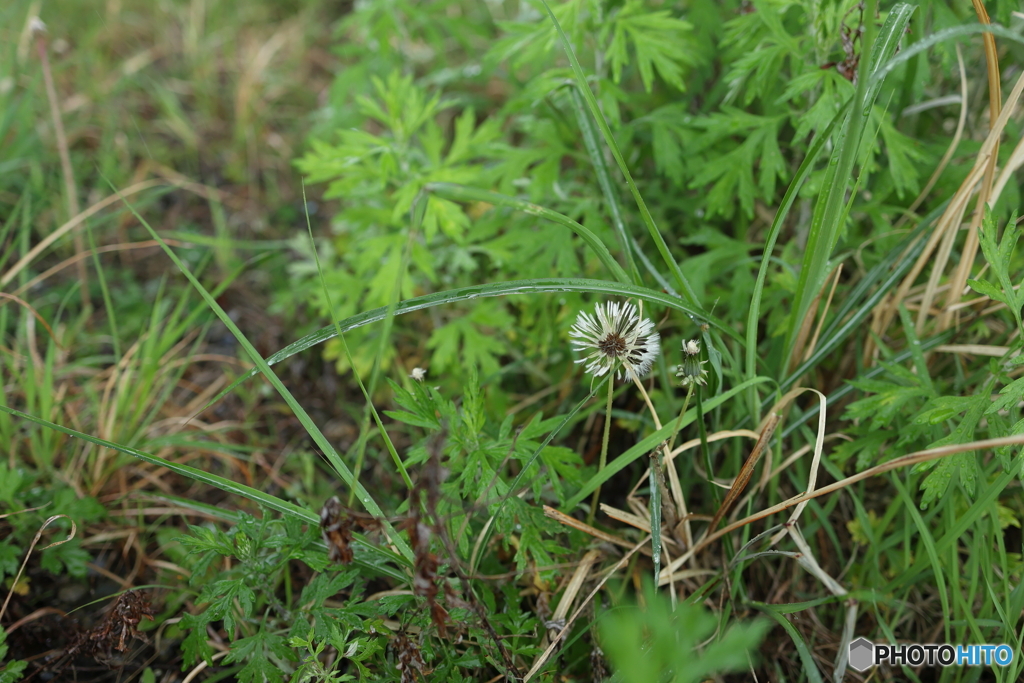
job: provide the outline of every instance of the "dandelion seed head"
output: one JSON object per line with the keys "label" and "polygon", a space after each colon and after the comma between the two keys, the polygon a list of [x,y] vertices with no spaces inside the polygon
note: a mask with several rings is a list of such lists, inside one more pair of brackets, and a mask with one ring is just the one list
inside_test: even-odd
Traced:
{"label": "dandelion seed head", "polygon": [[660,337],[651,321],[638,315],[636,307],[628,303],[610,302],[596,306],[594,315],[584,312],[580,313],[570,331],[571,342],[576,350],[585,354],[577,363],[585,363],[585,371],[595,377],[602,376],[614,368],[617,376],[631,380],[645,376],[660,351]]}
{"label": "dandelion seed head", "polygon": [[700,351],[699,342],[694,339],[683,341],[683,350],[686,354],[690,356],[694,356],[698,355]]}

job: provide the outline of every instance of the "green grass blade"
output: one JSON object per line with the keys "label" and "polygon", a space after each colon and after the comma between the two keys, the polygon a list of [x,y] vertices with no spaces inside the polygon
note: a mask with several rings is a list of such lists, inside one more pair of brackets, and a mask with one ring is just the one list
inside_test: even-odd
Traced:
{"label": "green grass blade", "polygon": [[[857,88],[852,100],[854,104],[839,131],[813,215],[787,332],[783,367],[787,367],[795,346],[799,332],[823,284],[829,268],[829,261],[846,220],[848,179],[852,178],[864,130],[883,80],[869,78],[876,66],[895,51],[915,7],[900,3],[891,9],[876,41],[873,37],[875,29],[873,22],[867,22],[862,42],[864,47]],[[876,2],[869,2],[865,10],[866,16],[874,16]]]}
{"label": "green grass blade", "polygon": [[[334,324],[335,330],[352,373],[364,397],[367,407],[372,414],[378,429],[407,488],[411,490],[413,485],[404,464],[401,459],[373,404],[370,392],[368,392],[358,373],[342,331],[334,315],[334,309],[317,251],[307,209],[306,214],[307,228],[310,238],[311,247],[323,293]],[[306,202],[304,183],[303,185],[303,202]],[[365,440],[360,433],[360,442],[365,444]]]}
{"label": "green grass blade", "polygon": [[85,225],[85,232],[100,288],[111,332],[111,343],[115,359],[115,365],[119,363],[122,357],[120,345],[120,336],[118,331],[116,310],[113,304],[103,267],[100,261],[91,225],[86,220]]}
{"label": "green grass blade", "polygon": [[[764,286],[775,245],[784,223],[801,187],[813,169],[818,156],[830,139],[832,131],[838,121],[848,113],[851,103],[847,102],[835,115],[826,127],[816,136],[788,188],[778,209],[768,232],[758,273],[751,296],[751,305],[748,311],[746,327],[746,375],[748,379],[757,375],[758,322],[760,318],[760,309]],[[759,421],[760,417],[756,394],[750,394],[750,403],[755,421]]]}
{"label": "green grass blade", "polygon": [[658,476],[662,466],[661,448],[657,448],[650,453],[649,482],[650,491],[649,504],[654,586],[658,585],[660,577],[662,544],[661,540],[662,504],[661,490],[658,484]]}
{"label": "green grass blade", "polygon": [[572,230],[591,248],[602,263],[619,282],[630,283],[631,279],[614,258],[604,243],[589,229],[565,215],[526,201],[495,192],[449,183],[431,183],[425,186],[425,190],[447,199],[457,201],[478,201],[511,208],[544,219]]}
{"label": "green grass blade", "polygon": [[91,443],[103,447],[126,454],[155,465],[167,468],[182,476],[213,486],[225,492],[244,497],[275,511],[302,519],[311,523],[319,523],[319,518],[317,514],[274,496],[203,470],[170,461],[133,448],[112,442],[59,425],[1,404],[0,410],[10,415]]}
{"label": "green grass blade", "polygon": [[625,227],[618,200],[612,186],[609,172],[598,143],[597,132],[594,128],[593,121],[588,115],[578,88],[570,88],[570,98],[583,139],[584,145],[593,166],[599,185],[607,203],[613,226],[618,239],[634,284],[641,284],[638,271],[633,258],[632,246],[636,243]]}
{"label": "green grass blade", "polygon": [[814,661],[813,654],[800,633],[784,615],[775,609],[773,605],[752,601],[750,605],[770,616],[774,620],[784,629],[793,642],[801,661],[802,668],[807,680],[811,683],[823,683],[823,679]]}
{"label": "green grass blade", "polygon": [[[992,507],[999,496],[1019,474],[1024,463],[1024,451],[1014,459],[1009,471],[1000,472],[984,491],[979,493],[971,506],[965,511],[958,514],[956,524],[935,543],[936,553],[940,555],[948,551],[951,545],[960,543],[966,531],[984,515],[991,514]],[[885,587],[884,592],[893,593],[901,588],[918,580],[919,575],[926,570],[929,560],[918,556],[913,565],[896,577]]]}
{"label": "green grass blade", "polygon": [[970,23],[941,30],[906,47],[873,72],[871,78],[872,82],[879,82],[895,69],[915,56],[937,44],[956,38],[983,33],[990,33],[994,35],[1024,45],[1024,36],[1017,32],[995,23],[990,24]]}
{"label": "green grass blade", "polygon": [[611,131],[609,124],[599,108],[597,101],[590,88],[585,75],[568,39],[547,2],[542,0],[570,62],[579,90],[583,96],[594,119],[603,136],[604,140],[624,177],[637,205],[642,218],[662,258],[672,274],[685,298],[693,305],[698,305],[696,295],[665,242],[632,177]]}
{"label": "green grass blade", "polygon": [[[388,301],[387,309],[372,366],[367,394],[367,401],[355,449],[355,476],[357,480],[361,472],[369,433],[369,425],[372,413],[377,425],[394,461],[402,474],[408,490],[412,490],[412,484],[405,467],[382,424],[371,399],[376,389],[380,376],[381,362],[385,355],[391,332],[394,319],[394,310],[401,298],[403,281],[408,268],[413,243],[420,230],[426,207],[422,190],[413,202],[411,209],[411,226],[407,233],[404,247],[402,251],[399,265]],[[349,362],[355,375],[355,366],[348,352],[347,345],[342,337],[341,342],[345,347]],[[355,488],[350,489],[347,505],[351,506]]]}
{"label": "green grass blade", "polygon": [[[721,495],[718,487],[715,483],[713,465],[708,444],[702,395],[702,390],[701,386],[696,386],[694,392],[696,419],[698,430],[698,437],[700,441],[700,451],[706,473],[708,486],[711,493],[710,497],[714,502],[714,506],[717,510],[721,503]],[[709,532],[715,530],[710,528]]]}
{"label": "green grass blade", "polygon": [[413,555],[412,550],[394,529],[377,503],[357,480],[337,452],[298,402],[227,314],[205,288],[192,274],[184,264],[141,215],[137,213],[132,205],[125,201],[127,206],[201,295],[209,307],[232,333],[260,371],[278,392],[331,464],[348,486],[354,490],[360,502],[368,513],[380,519],[385,531],[390,539],[403,555],[412,561]]}
{"label": "green grass blade", "polygon": [[[918,532],[919,537],[925,548],[928,560],[935,576],[935,584],[938,590],[943,615],[952,615],[943,572],[935,542],[930,530],[918,510],[913,499],[900,479],[898,474],[893,473],[890,479],[903,500],[905,508],[911,517]],[[943,620],[945,642],[952,642],[948,620]]]}

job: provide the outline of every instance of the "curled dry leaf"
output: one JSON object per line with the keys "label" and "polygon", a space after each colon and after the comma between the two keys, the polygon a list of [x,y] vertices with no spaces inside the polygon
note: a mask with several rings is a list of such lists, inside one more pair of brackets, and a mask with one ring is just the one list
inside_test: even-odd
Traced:
{"label": "curled dry leaf", "polygon": [[147,640],[137,629],[138,625],[143,618],[154,619],[154,613],[145,591],[129,590],[118,597],[103,621],[87,631],[77,634],[65,651],[66,655],[108,655],[113,651],[124,653],[128,648],[128,638]]}

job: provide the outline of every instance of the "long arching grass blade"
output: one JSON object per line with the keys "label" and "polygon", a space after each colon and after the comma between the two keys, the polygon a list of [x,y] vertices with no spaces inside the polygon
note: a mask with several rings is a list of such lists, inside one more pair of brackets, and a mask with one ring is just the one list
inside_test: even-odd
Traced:
{"label": "long arching grass blade", "polygon": [[[395,316],[445,304],[485,297],[573,291],[578,292],[589,292],[611,296],[634,297],[679,311],[693,318],[707,322],[735,340],[742,342],[742,337],[723,321],[669,294],[631,284],[580,278],[538,278],[470,286],[413,298],[399,303],[394,310]],[[267,358],[266,363],[272,365],[334,337],[337,333],[335,326],[331,325],[309,334]],[[380,307],[350,317],[338,323],[338,328],[343,332],[382,320],[387,316],[387,307]],[[206,408],[215,403],[244,381],[259,373],[255,368],[238,379],[212,399]]]}
{"label": "long arching grass blade", "polygon": [[[366,403],[367,410],[371,412],[372,416],[401,477],[408,490],[413,489],[413,484],[403,463],[388,433],[384,427],[372,400],[372,388],[368,391],[357,371],[347,343],[334,316],[334,309],[329,289],[326,282],[317,250],[307,210],[306,215],[307,228],[310,238],[310,243],[322,291],[332,320],[335,320],[335,327],[338,338],[341,342],[343,351]],[[366,440],[364,434],[366,425],[364,425],[359,438],[360,447],[364,449]],[[375,364],[375,372],[379,365],[379,358],[382,352],[378,351],[378,360]],[[305,189],[303,184],[303,201],[306,202]],[[356,475],[360,471],[357,458]],[[400,285],[395,286],[400,292]],[[387,335],[382,335],[386,341]]]}
{"label": "long arching grass blade", "polygon": [[990,24],[970,23],[941,30],[906,47],[873,72],[871,79],[872,83],[879,82],[897,67],[922,52],[939,43],[955,38],[983,33],[989,33],[1017,43],[1024,44],[1024,36],[998,24]]}
{"label": "long arching grass blade", "polygon": [[223,309],[150,225],[131,205],[125,202],[128,208],[159,243],[164,251],[197,290],[207,304],[232,333],[260,371],[278,392],[331,464],[348,486],[353,489],[360,502],[370,514],[380,519],[386,533],[392,542],[404,556],[412,561],[413,555],[412,550],[387,520],[381,508],[358,481],[338,453],[294,397]]}

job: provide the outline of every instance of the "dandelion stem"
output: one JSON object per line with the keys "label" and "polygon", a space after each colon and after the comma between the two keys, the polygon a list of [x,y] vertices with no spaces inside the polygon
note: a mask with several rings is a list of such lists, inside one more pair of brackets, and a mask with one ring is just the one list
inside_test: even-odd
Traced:
{"label": "dandelion stem", "polygon": [[691,383],[688,387],[688,390],[681,410],[675,422],[675,424],[666,449],[666,453],[671,452],[676,438],[680,429],[681,422],[693,393],[695,384]]}
{"label": "dandelion stem", "polygon": [[[602,446],[599,462],[599,472],[603,470],[606,465],[610,431],[613,390],[614,369],[608,376],[608,386],[606,406],[606,413],[603,431]],[[592,524],[596,513],[599,498],[601,490],[600,484],[595,490],[591,502],[590,511],[588,517],[588,524]]]}
{"label": "dandelion stem", "polygon": [[701,448],[705,463],[705,467],[707,472],[707,477],[716,506],[720,505],[721,499],[717,486],[714,481],[710,452],[708,445],[700,394],[698,392],[696,403],[698,431],[701,444]]}
{"label": "dandelion stem", "polygon": [[654,422],[656,430],[660,430],[662,427],[659,417],[653,406],[651,401],[639,378],[634,375],[633,380],[640,391],[651,414]]}

